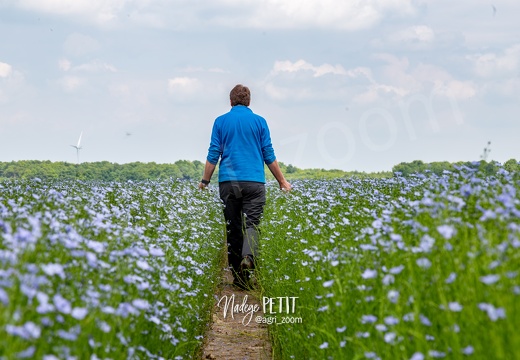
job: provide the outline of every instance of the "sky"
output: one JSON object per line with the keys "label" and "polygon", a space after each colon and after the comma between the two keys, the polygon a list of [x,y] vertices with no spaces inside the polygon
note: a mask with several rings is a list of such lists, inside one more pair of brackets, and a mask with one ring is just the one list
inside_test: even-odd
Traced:
{"label": "sky", "polygon": [[252,93],[250,109],[267,119],[277,160],[299,167],[367,171],[388,171],[401,161],[479,161],[489,140],[491,151],[487,159],[504,162],[512,158],[520,160],[520,49],[520,1],[442,0],[117,0],[0,0],[0,161],[43,160],[77,162],[76,146],[81,133],[79,162],[109,161],[118,163],[139,162],[172,163],[180,159],[205,161],[214,119],[230,110],[229,92],[236,83],[248,86]]}

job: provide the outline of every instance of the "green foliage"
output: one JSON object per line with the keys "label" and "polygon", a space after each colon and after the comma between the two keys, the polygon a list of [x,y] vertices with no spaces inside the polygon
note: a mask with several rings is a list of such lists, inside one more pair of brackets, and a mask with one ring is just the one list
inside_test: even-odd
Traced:
{"label": "green foliage", "polygon": [[[463,167],[472,168],[478,167],[480,173],[485,176],[495,175],[501,167],[500,163],[493,161],[488,162],[484,160],[473,162],[462,162],[450,163],[445,161],[443,162],[437,162],[425,163],[420,160],[415,160],[410,163],[404,162],[394,166],[392,170],[393,174],[397,172],[406,177],[415,174],[433,173],[440,176],[445,171],[449,171],[451,172]],[[504,168],[511,172],[519,171],[520,167],[515,159],[511,159],[504,163]]]}
{"label": "green foliage", "polygon": [[[388,172],[368,173],[356,171],[345,171],[337,169],[332,169],[328,170],[324,169],[301,169],[294,166],[292,164],[286,165],[282,162],[278,162],[281,169],[288,181],[308,179],[323,180],[349,177],[370,178],[388,178],[392,177],[392,173]],[[270,181],[275,180],[274,176],[270,172],[267,166],[265,166],[266,180]]]}
{"label": "green foliage", "polygon": [[[38,178],[45,181],[50,180],[66,180],[70,179],[86,181],[96,180],[107,181],[132,181],[178,179],[199,180],[203,174],[205,164],[200,161],[179,160],[174,163],[166,164],[134,162],[123,164],[112,163],[107,161],[76,164],[65,162],[59,162],[28,160],[21,161],[0,162],[0,179],[29,179]],[[407,176],[417,173],[425,173],[430,172],[440,175],[445,171],[454,171],[458,168],[465,166],[471,168],[477,166],[484,175],[494,175],[501,166],[495,161],[487,162],[483,160],[477,163],[469,162],[450,163],[445,161],[439,162],[425,163],[419,159],[409,163],[403,162],[393,167],[392,171],[385,172],[369,173],[354,171],[345,171],[337,169],[301,169],[291,164],[287,165],[279,161],[279,166],[289,181],[308,179],[322,180],[351,177],[364,178],[391,178],[395,172],[399,172],[403,176]],[[504,165],[504,169],[510,172],[516,172],[520,171],[520,166],[515,159],[510,159]],[[266,165],[265,168],[266,180],[271,181],[275,180]],[[218,178],[218,165],[212,178],[215,183]]]}
{"label": "green foliage", "polygon": [[520,170],[520,166],[518,162],[514,159],[510,159],[504,163],[504,169],[510,172],[517,172]]}
{"label": "green foliage", "polygon": [[277,319],[270,329],[275,359],[517,359],[520,346],[520,334],[515,329],[520,322],[520,314],[518,266],[520,259],[518,229],[520,225],[517,200],[519,186],[518,175],[500,171],[493,177],[483,174],[497,164],[481,162],[482,169],[474,167],[465,172],[407,178],[318,180],[295,182],[295,191],[284,193],[273,187],[268,187],[268,201],[262,222],[258,275],[264,297],[271,298],[297,297],[295,310],[291,312],[273,311],[265,314]]}
{"label": "green foliage", "polygon": [[[158,164],[154,162],[148,163],[135,162],[123,164],[112,163],[107,161],[76,164],[64,162],[58,162],[29,160],[25,161],[0,162],[0,179],[29,179],[38,178],[45,181],[50,180],[66,180],[70,179],[88,181],[92,180],[113,181],[130,181],[177,179],[199,180],[203,174],[205,164],[200,161],[179,160],[172,164]],[[392,172],[369,173],[354,171],[348,172],[336,169],[301,169],[291,164],[287,165],[279,161],[280,168],[289,181],[300,179],[331,179],[354,176],[364,178],[388,178],[392,176]],[[275,180],[267,166],[265,166],[266,180]],[[212,178],[215,182],[218,178],[218,165]]]}
{"label": "green foliage", "polygon": [[214,190],[199,191],[192,182],[176,180],[129,182],[13,180],[2,180],[0,188],[0,359],[200,359],[200,350],[213,306],[213,293],[218,283],[223,251],[222,237],[225,230],[220,204]]}
{"label": "green foliage", "polygon": [[135,162],[123,164],[112,163],[107,161],[76,164],[64,162],[38,161],[31,160],[27,161],[0,162],[0,179],[27,179],[38,178],[45,181],[50,180],[66,180],[71,179],[87,181],[93,180],[112,181],[130,181],[176,179],[199,179],[203,173],[204,165],[201,161],[192,161],[180,160],[172,164],[158,164],[154,162],[148,163]]}
{"label": "green foliage", "polygon": [[[443,171],[454,171],[454,164],[447,162],[439,162],[425,163],[420,160],[415,160],[410,163],[403,162],[393,167],[393,172],[400,172],[404,176],[408,176],[415,173],[419,173],[432,172],[438,175],[442,174]],[[470,164],[469,162],[465,164]]]}

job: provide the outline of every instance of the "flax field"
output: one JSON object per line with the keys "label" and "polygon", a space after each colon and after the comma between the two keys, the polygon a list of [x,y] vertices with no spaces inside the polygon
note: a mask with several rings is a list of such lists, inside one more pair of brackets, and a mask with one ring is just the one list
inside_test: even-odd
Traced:
{"label": "flax field", "polygon": [[[520,355],[520,229],[519,174],[500,169],[494,177],[480,174],[478,164],[449,172],[402,177],[397,173],[388,179],[352,178],[294,181],[292,193],[280,192],[274,184],[267,183],[267,203],[262,221],[257,273],[259,297],[296,297],[292,323],[274,323],[268,326],[275,359],[519,359]],[[37,179],[0,181],[0,359],[198,359],[210,321],[225,254],[225,227],[216,185],[208,191],[199,191],[194,183],[174,180],[130,182],[43,181]]]}

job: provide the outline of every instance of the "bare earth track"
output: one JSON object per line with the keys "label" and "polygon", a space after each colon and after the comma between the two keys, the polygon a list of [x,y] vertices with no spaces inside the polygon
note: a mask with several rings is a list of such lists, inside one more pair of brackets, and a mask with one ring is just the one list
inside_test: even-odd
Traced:
{"label": "bare earth track", "polygon": [[[235,288],[232,284],[232,276],[227,268],[223,273],[223,278],[215,298],[215,305],[213,311],[211,328],[206,335],[206,340],[204,345],[202,359],[230,360],[267,360],[272,358],[271,354],[272,350],[269,340],[267,324],[258,324],[255,320],[255,316],[263,316],[261,309],[261,304],[254,292],[246,291]],[[257,303],[261,310],[253,315],[250,322],[248,322],[249,317],[243,313],[234,313],[232,318],[231,301],[226,313],[224,307],[226,300],[232,299],[233,294],[235,307],[241,304],[246,295],[246,304],[253,306]]]}

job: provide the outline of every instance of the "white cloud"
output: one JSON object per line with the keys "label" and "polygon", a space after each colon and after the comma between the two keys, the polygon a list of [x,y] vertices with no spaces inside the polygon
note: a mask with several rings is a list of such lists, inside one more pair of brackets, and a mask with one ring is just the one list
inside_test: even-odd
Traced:
{"label": "white cloud", "polygon": [[[209,69],[204,71],[203,75],[194,76],[194,74],[190,74],[191,76],[180,75],[167,79],[166,84],[166,93],[169,95],[168,102],[172,99],[178,102],[190,102],[194,100],[198,102],[210,102],[216,100],[220,101],[227,98],[230,90],[235,83],[231,84],[228,73],[224,71],[210,71]],[[165,95],[164,79],[160,84],[160,90],[158,96]]]}
{"label": "white cloud", "polygon": [[97,72],[106,72],[104,71],[112,72],[116,72],[117,70],[113,65],[106,63],[101,62],[97,60],[95,60],[88,63],[80,64],[82,65],[75,66],[71,69],[74,71]]}
{"label": "white cloud", "polygon": [[152,27],[180,27],[188,28],[202,25],[215,24],[225,27],[288,28],[316,27],[355,30],[369,28],[389,14],[410,15],[415,12],[413,0],[369,0],[361,1],[327,0],[218,0],[203,2],[157,0],[153,1],[145,0],[20,0],[16,5],[24,9],[66,16],[75,16],[87,21],[103,25],[124,21]]}
{"label": "white cloud", "polygon": [[504,50],[502,54],[490,53],[472,55],[467,58],[473,63],[474,69],[477,75],[485,78],[511,75],[516,76],[518,71],[520,70],[520,44],[516,44]]}
{"label": "white cloud", "polygon": [[[376,101],[385,95],[404,96],[408,93],[408,90],[397,85],[380,83],[375,78],[372,69],[367,67],[358,67],[346,70],[341,64],[333,65],[328,64],[314,65],[302,59],[295,62],[287,61],[276,61],[266,81],[264,88],[265,92],[273,99],[281,101],[291,100],[296,101],[313,101],[330,100],[334,101],[351,98],[357,103],[368,103]],[[333,76],[322,76],[327,74]]]}
{"label": "white cloud", "polygon": [[352,71],[348,71],[341,65],[332,65],[327,63],[316,65],[301,59],[294,62],[290,61],[276,61],[271,70],[264,81],[263,87],[265,92],[270,98],[281,101],[289,100],[302,101],[311,100],[315,101],[319,99],[324,100],[332,100],[344,95],[344,89],[338,92],[338,84],[345,84],[351,78],[364,78],[365,74],[361,68],[357,68]]}
{"label": "white cloud", "polygon": [[354,97],[354,101],[360,103],[369,103],[374,102],[380,99],[380,95],[385,96],[389,96],[398,98],[402,98],[409,94],[409,90],[402,88],[390,85],[382,84],[373,84],[368,86],[368,90]]}
{"label": "white cloud", "polygon": [[199,86],[199,81],[197,78],[183,77],[176,77],[168,80],[168,92],[171,94],[182,98],[187,95],[192,94],[198,90]]}
{"label": "white cloud", "polygon": [[185,88],[193,87],[198,81],[196,78],[182,77],[177,77],[168,80],[168,84],[169,88],[174,88],[178,87]]}
{"label": "white cloud", "polygon": [[64,71],[77,72],[88,72],[92,73],[101,72],[117,72],[117,69],[113,65],[99,61],[100,60],[94,60],[90,62],[81,64],[80,65],[72,66],[72,63],[67,59],[61,59],[58,63],[59,68]]}
{"label": "white cloud", "polygon": [[403,89],[405,90],[394,92],[396,94],[406,94],[421,91],[422,87],[422,80],[417,78],[416,74],[412,74],[410,68],[410,60],[406,57],[402,57],[400,58],[390,54],[378,54],[374,57],[385,62],[378,70],[379,75],[378,84],[385,84],[394,87]]}
{"label": "white cloud", "polygon": [[459,80],[445,70],[434,65],[420,64],[411,71],[411,75],[421,84],[421,88],[432,91],[436,94],[458,100],[467,100],[476,96],[479,90],[479,86],[473,81],[465,81]]}
{"label": "white cloud", "polygon": [[343,75],[347,75],[346,70],[340,65],[336,65],[324,64],[317,66],[315,66],[303,60],[299,60],[294,63],[290,61],[276,61],[273,68],[273,75],[282,72],[286,72],[290,73],[302,71],[309,71],[313,73],[313,77],[318,77],[322,76],[326,74]]}
{"label": "white cloud", "polygon": [[66,0],[18,0],[18,6],[24,9],[65,16],[70,15],[80,15],[98,23],[104,23],[114,19],[120,11],[124,8],[125,4],[131,2],[126,0],[76,0],[72,1]]}
{"label": "white cloud", "polygon": [[[265,0],[261,1],[255,0],[246,1],[252,14],[243,23],[253,27],[296,28],[310,27],[333,28],[349,30],[355,30],[369,28],[378,22],[390,12],[396,12],[402,14],[411,14],[415,11],[411,0],[378,0],[356,1],[332,0]],[[242,5],[245,1],[240,0],[223,1],[223,3]]]}
{"label": "white cloud", "polygon": [[75,76],[67,76],[62,78],[58,81],[64,90],[68,92],[72,92],[76,90],[86,83],[86,80],[83,78]]}
{"label": "white cloud", "polygon": [[397,42],[422,43],[432,43],[435,39],[435,33],[432,28],[424,25],[419,25],[406,28],[396,32],[390,36],[390,40]]}
{"label": "white cloud", "polygon": [[477,94],[477,88],[474,83],[469,81],[465,81],[449,80],[451,81],[443,82],[440,81],[435,83],[433,91],[437,94],[440,95],[457,100],[465,100],[469,99],[473,97]]}
{"label": "white cloud", "polygon": [[7,63],[0,62],[0,102],[4,103],[16,98],[16,97],[21,95],[26,95],[32,91],[26,87],[25,78],[22,72],[18,71],[11,65]]}
{"label": "white cloud", "polygon": [[1,78],[5,78],[9,76],[11,74],[12,70],[12,66],[6,63],[0,62],[0,76]]}
{"label": "white cloud", "polygon": [[[407,57],[400,58],[387,54],[381,54],[376,57],[388,63],[382,67],[381,79],[379,79],[379,85],[378,90],[383,90],[383,93],[396,95],[402,97],[412,94],[435,92],[435,94],[444,96],[459,100],[466,100],[472,98],[477,94],[478,88],[474,82],[455,79],[454,76],[444,69],[434,65],[420,63],[412,67]],[[380,87],[384,85],[387,87]]]}
{"label": "white cloud", "polygon": [[346,74],[350,77],[352,78],[356,78],[363,77],[367,79],[372,83],[374,83],[373,75],[371,69],[367,67],[359,67],[352,69],[348,70]]}
{"label": "white cloud", "polygon": [[[329,64],[314,65],[304,60],[299,60],[295,62],[287,61],[276,61],[264,84],[264,90],[272,99],[280,101],[292,100],[297,101],[314,101],[351,99],[357,103],[365,105],[380,102],[388,105],[417,94],[432,94],[455,100],[467,100],[476,96],[479,89],[474,82],[457,79],[446,70],[437,66],[428,64],[412,64],[408,57],[397,57],[392,54],[376,54],[373,59],[382,61],[382,64],[376,64],[371,67],[364,66],[346,69],[340,64],[334,66]],[[334,76],[322,76],[326,74]]]}
{"label": "white cloud", "polygon": [[[384,49],[394,52],[401,50],[424,50],[433,48],[433,46],[438,44],[436,32],[430,27],[425,25],[416,25],[402,28],[400,27],[394,31],[381,32],[381,36],[374,39],[369,43],[375,48]],[[439,38],[443,41],[443,35],[441,32]]]}
{"label": "white cloud", "polygon": [[485,97],[493,100],[498,99],[502,99],[502,101],[508,98],[511,99],[520,99],[520,76],[494,81],[489,81],[480,86],[479,93]]}

